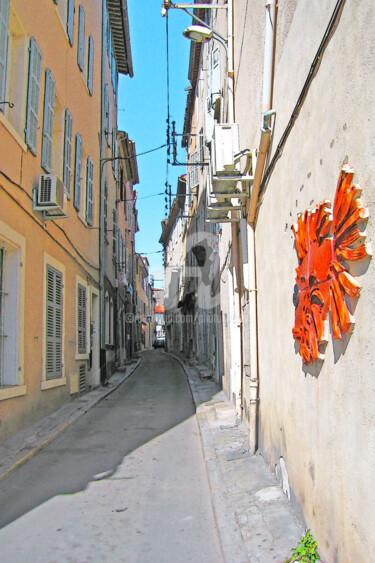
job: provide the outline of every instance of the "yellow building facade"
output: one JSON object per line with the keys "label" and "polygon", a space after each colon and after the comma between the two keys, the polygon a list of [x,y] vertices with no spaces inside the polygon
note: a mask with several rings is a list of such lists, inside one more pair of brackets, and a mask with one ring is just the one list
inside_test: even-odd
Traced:
{"label": "yellow building facade", "polygon": [[74,395],[100,384],[99,301],[99,248],[98,243],[100,162],[101,94],[102,2],[87,0],[40,0],[36,3],[19,0],[2,0],[0,19],[0,297],[0,393],[1,441],[60,407]]}

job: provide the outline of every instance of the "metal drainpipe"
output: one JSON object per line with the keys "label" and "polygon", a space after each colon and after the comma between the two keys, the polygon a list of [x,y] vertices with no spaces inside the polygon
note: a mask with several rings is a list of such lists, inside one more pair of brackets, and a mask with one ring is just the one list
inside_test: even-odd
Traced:
{"label": "metal drainpipe", "polygon": [[276,31],[276,0],[268,0],[266,4],[263,83],[262,106],[262,112],[264,116],[259,149],[248,215],[248,248],[249,270],[249,292],[250,330],[250,397],[249,412],[250,450],[253,454],[257,450],[258,442],[259,385],[258,346],[257,292],[256,263],[255,222],[257,203],[260,185],[262,178],[265,159],[269,146],[271,130],[269,126],[269,118],[274,113],[272,109],[274,55]]}
{"label": "metal drainpipe", "polygon": [[228,123],[234,123],[235,116],[234,103],[234,75],[233,52],[233,0],[228,0],[228,7],[227,11],[228,15],[228,51],[227,55],[228,59]]}

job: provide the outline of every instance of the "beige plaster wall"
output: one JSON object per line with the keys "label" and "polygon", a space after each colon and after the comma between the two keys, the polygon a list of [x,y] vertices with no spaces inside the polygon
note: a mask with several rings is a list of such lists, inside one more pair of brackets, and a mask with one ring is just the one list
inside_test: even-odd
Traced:
{"label": "beige plaster wall", "polygon": [[[292,497],[301,508],[305,522],[317,539],[324,561],[367,561],[375,546],[375,493],[372,484],[375,471],[375,403],[373,330],[375,318],[374,295],[375,290],[374,261],[357,265],[350,270],[359,276],[363,291],[355,307],[355,331],[343,341],[333,341],[331,331],[323,365],[305,368],[292,337],[295,309],[292,301],[297,259],[291,227],[300,213],[326,199],[333,202],[341,165],[345,159],[356,171],[354,182],[363,186],[363,201],[371,213],[367,228],[367,242],[373,242],[375,234],[375,202],[374,169],[375,136],[374,129],[375,5],[357,0],[346,0],[339,24],[328,45],[295,124],[269,182],[260,210],[256,234],[259,336],[260,413],[260,447],[273,468],[282,456],[285,460]],[[273,148],[273,153],[289,120],[337,0],[308,1],[284,2],[279,11],[273,107],[277,110]]]}

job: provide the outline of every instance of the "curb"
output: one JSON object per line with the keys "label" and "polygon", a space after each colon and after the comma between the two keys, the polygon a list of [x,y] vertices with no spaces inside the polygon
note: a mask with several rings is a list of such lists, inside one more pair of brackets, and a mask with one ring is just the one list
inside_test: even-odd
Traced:
{"label": "curb", "polygon": [[[7,476],[29,460],[47,446],[85,414],[93,407],[117,389],[127,378],[131,376],[143,359],[139,358],[125,373],[115,372],[109,381],[109,387],[99,387],[86,394],[67,403],[54,412],[33,425],[0,444],[0,481],[4,480]],[[29,450],[26,454],[22,454],[22,450],[28,449],[27,445],[28,441],[31,445]],[[43,426],[51,427],[52,421],[52,430],[43,431]]]}
{"label": "curb", "polygon": [[[228,501],[228,491],[221,473],[220,462],[216,455],[214,441],[204,402],[200,401],[197,385],[193,378],[193,369],[186,365],[181,358],[169,352],[163,351],[164,354],[169,356],[178,361],[183,368],[187,378],[195,406],[197,420],[199,428],[202,447],[211,494],[212,502],[222,550],[225,563],[245,563],[250,562],[239,525],[235,515],[231,510]],[[217,391],[223,393],[219,386]]]}

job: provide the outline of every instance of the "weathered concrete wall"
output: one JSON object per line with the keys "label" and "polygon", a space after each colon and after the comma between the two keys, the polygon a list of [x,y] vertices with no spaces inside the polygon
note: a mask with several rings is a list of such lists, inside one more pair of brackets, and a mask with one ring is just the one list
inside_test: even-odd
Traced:
{"label": "weathered concrete wall", "polygon": [[[375,5],[357,0],[347,0],[337,27],[328,44],[315,77],[271,177],[261,205],[256,234],[259,338],[260,410],[260,448],[273,467],[284,457],[293,498],[302,509],[305,522],[319,542],[320,551],[324,561],[367,561],[375,546],[375,493],[371,485],[375,471],[375,389],[373,379],[375,356],[373,343],[375,278],[374,273],[375,261],[365,262],[350,268],[362,284],[360,298],[354,306],[355,331],[343,341],[333,341],[331,329],[324,362],[319,366],[304,367],[292,335],[295,311],[292,298],[298,261],[291,226],[300,214],[327,198],[333,203],[339,174],[344,159],[356,170],[354,181],[363,187],[362,201],[369,208],[370,218],[367,227],[367,243],[375,238],[374,150],[375,146],[374,120]],[[285,2],[279,8],[273,105],[277,112],[272,153],[276,147],[289,120],[337,1],[323,0],[318,3],[302,0]]]}

